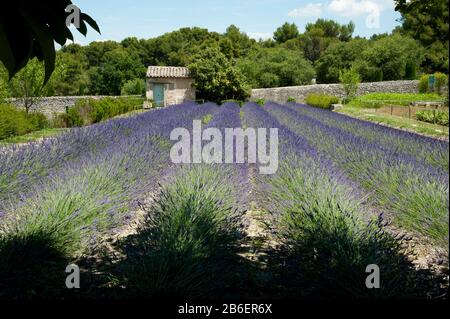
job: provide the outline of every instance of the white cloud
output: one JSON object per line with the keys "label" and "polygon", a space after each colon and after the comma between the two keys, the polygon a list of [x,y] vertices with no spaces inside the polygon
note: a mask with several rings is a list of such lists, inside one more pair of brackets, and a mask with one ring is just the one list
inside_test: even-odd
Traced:
{"label": "white cloud", "polygon": [[327,7],[327,11],[331,12],[332,14],[336,14],[343,17],[356,17],[366,15],[366,26],[369,28],[380,28],[380,18],[382,11],[394,6],[394,2],[390,0],[332,0]]}
{"label": "white cloud", "polygon": [[260,39],[265,40],[272,38],[273,34],[274,33],[266,32],[248,32],[247,35],[251,38],[258,40]]}
{"label": "white cloud", "polygon": [[332,12],[340,15],[345,17],[358,16],[365,14],[372,13],[376,11],[380,13],[382,4],[376,2],[371,0],[363,0],[359,1],[355,0],[334,0],[328,5],[327,9]]}
{"label": "white cloud", "polygon": [[306,5],[306,6],[295,9],[288,13],[289,17],[305,17],[303,18],[312,17],[320,17],[322,14],[323,4],[320,3],[316,4],[310,3]]}

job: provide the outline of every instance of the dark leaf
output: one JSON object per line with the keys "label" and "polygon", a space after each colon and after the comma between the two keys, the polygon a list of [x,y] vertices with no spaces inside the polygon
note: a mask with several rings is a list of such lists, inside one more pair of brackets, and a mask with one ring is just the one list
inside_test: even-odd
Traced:
{"label": "dark leaf", "polygon": [[26,20],[32,31],[34,35],[43,57],[45,61],[45,75],[44,84],[47,83],[50,77],[54,70],[55,66],[55,62],[56,56],[53,39],[50,32],[48,27],[44,25],[40,25],[33,16],[26,12],[22,10],[22,14]]}
{"label": "dark leaf", "polygon": [[100,28],[99,27],[95,20],[94,20],[88,15],[84,13],[81,13],[81,18],[85,21],[96,31],[101,34]]}

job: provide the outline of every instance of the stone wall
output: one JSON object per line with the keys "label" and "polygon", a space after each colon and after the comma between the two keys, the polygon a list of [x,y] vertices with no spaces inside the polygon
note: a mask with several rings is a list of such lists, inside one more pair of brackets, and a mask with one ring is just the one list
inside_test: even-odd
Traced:
{"label": "stone wall", "polygon": [[[119,96],[114,97],[110,96],[57,96],[55,97],[45,97],[39,98],[35,104],[31,108],[30,112],[36,111],[40,112],[44,114],[49,118],[53,118],[54,114],[58,114],[65,113],[67,108],[74,106],[77,101],[84,99],[89,99],[89,98],[98,100],[106,97],[115,98],[119,98]],[[22,99],[18,98],[12,98],[7,101],[13,104],[20,108],[24,108]]]}
{"label": "stone wall", "polygon": [[[340,84],[314,84],[316,85],[298,86],[277,88],[257,89],[252,90],[251,100],[254,101],[258,99],[264,99],[267,101],[271,101],[279,103],[286,103],[289,97],[295,98],[297,102],[301,103],[305,101],[306,96],[311,93],[327,94],[341,97],[344,97],[344,92]],[[358,95],[362,95],[370,93],[384,92],[393,93],[418,93],[418,81],[414,80],[415,81],[388,81],[384,82],[362,83],[359,85]]]}

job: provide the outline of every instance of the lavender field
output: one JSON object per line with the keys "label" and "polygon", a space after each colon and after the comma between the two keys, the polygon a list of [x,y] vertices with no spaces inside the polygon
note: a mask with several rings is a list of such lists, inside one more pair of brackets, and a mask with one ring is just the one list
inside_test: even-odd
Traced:
{"label": "lavender field", "polygon": [[[60,136],[27,145],[11,146],[0,149],[0,296],[66,298],[176,297],[213,298],[229,297],[352,298],[431,297],[439,295],[448,283],[442,280],[439,265],[448,268],[449,176],[449,143],[368,123],[327,111],[292,103],[286,105],[249,103],[241,107],[230,102],[223,105],[186,103],[69,131]],[[204,128],[278,128],[279,144],[279,169],[275,175],[261,175],[257,173],[258,164],[173,164],[170,158],[170,132],[177,127],[192,129],[193,120],[201,120]],[[68,290],[65,285],[65,268],[70,263],[79,264],[85,284],[84,289]],[[376,264],[381,274],[381,289],[367,289],[366,284],[366,266]]]}

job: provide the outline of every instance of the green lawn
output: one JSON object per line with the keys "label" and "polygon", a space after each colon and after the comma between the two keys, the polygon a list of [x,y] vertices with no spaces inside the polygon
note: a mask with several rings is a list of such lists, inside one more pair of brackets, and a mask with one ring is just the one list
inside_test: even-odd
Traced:
{"label": "green lawn", "polygon": [[381,113],[377,113],[372,109],[367,109],[359,107],[355,107],[351,105],[346,105],[341,109],[337,110],[337,112],[361,119],[382,124],[389,125],[389,126],[414,132],[424,134],[435,137],[449,137],[449,127],[432,124],[419,121],[411,119]]}
{"label": "green lawn", "polygon": [[422,102],[426,101],[431,102],[443,102],[444,98],[437,94],[422,94],[400,93],[370,93],[356,98],[349,103],[349,106],[354,107],[380,107],[386,105],[402,105],[406,106],[413,102]]}
{"label": "green lawn", "polygon": [[39,140],[45,138],[56,136],[69,129],[57,128],[47,128],[49,129],[45,129],[37,131],[24,135],[20,136],[16,136],[1,140],[0,141],[0,145],[13,144],[18,144],[31,142]]}

